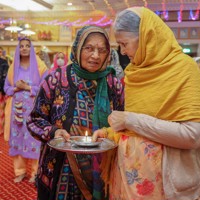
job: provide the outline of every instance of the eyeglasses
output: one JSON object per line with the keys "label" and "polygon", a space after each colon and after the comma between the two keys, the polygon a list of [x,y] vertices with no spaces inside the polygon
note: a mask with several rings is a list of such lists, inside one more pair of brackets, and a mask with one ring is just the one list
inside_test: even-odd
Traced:
{"label": "eyeglasses", "polygon": [[108,53],[108,49],[106,47],[98,48],[97,48],[93,46],[83,46],[82,49],[83,49],[87,52],[90,53],[94,53],[96,49],[97,51],[98,49],[98,53],[100,54],[104,54]]}

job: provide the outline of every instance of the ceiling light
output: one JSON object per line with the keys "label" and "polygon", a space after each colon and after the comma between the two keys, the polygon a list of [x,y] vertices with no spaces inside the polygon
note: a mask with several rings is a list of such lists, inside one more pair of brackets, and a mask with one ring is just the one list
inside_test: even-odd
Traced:
{"label": "ceiling light", "polygon": [[20,33],[28,36],[36,34],[35,33],[35,32],[28,29],[21,31]]}
{"label": "ceiling light", "polygon": [[23,4],[21,0],[0,0],[0,4],[10,7],[12,7],[14,9],[21,11],[25,11],[29,10],[34,11],[42,11],[46,10],[54,8],[53,7],[52,5],[47,3],[42,0],[29,0],[23,1]]}
{"label": "ceiling light", "polygon": [[26,35],[27,36],[33,35],[36,33],[29,28],[31,28],[29,24],[25,24],[25,26],[24,24],[25,30],[23,30],[19,33]]}
{"label": "ceiling light", "polygon": [[21,27],[17,26],[17,24],[16,20],[13,20],[13,18],[10,22],[10,26],[6,27],[5,30],[13,32],[21,31],[23,29]]}
{"label": "ceiling light", "polygon": [[70,2],[66,4],[69,6],[71,6],[74,5]]}
{"label": "ceiling light", "polygon": [[23,29],[17,26],[9,26],[5,28],[5,30],[13,32],[21,31]]}
{"label": "ceiling light", "polygon": [[29,24],[25,24],[24,26],[26,29],[30,28],[30,25]]}

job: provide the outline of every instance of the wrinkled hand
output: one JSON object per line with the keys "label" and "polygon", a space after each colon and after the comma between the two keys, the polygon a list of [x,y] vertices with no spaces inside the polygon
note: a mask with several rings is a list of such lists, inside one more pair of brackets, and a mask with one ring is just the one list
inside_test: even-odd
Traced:
{"label": "wrinkled hand", "polygon": [[58,138],[61,137],[65,139],[66,141],[69,140],[70,136],[70,134],[64,129],[58,129],[55,131],[55,135],[54,138]]}
{"label": "wrinkled hand", "polygon": [[97,141],[98,138],[104,138],[105,136],[105,130],[101,129],[99,129],[95,131],[94,132],[92,136],[92,140],[93,142]]}
{"label": "wrinkled hand", "polygon": [[118,131],[122,130],[126,128],[125,126],[125,122],[127,114],[127,112],[123,111],[114,111],[109,115],[108,120],[108,121],[110,125],[113,129],[114,131]]}

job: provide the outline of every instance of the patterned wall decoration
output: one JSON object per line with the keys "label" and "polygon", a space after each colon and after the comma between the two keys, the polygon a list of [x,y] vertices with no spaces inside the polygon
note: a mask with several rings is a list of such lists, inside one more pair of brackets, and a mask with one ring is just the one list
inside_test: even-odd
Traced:
{"label": "patterned wall decoration", "polygon": [[178,39],[200,39],[200,27],[182,27],[178,28],[171,28],[171,29],[173,32],[177,40]]}

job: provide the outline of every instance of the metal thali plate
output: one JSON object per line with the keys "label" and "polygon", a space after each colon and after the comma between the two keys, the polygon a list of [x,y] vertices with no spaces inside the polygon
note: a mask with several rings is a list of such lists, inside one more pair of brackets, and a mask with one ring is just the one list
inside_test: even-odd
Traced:
{"label": "metal thali plate", "polygon": [[66,152],[68,152],[80,154],[92,154],[105,152],[112,149],[116,148],[118,146],[114,142],[108,139],[104,138],[99,138],[96,142],[92,142],[92,137],[87,137],[87,141],[85,136],[71,136],[69,141],[67,141],[63,138],[55,138],[49,141],[48,144],[51,147],[59,151]]}

